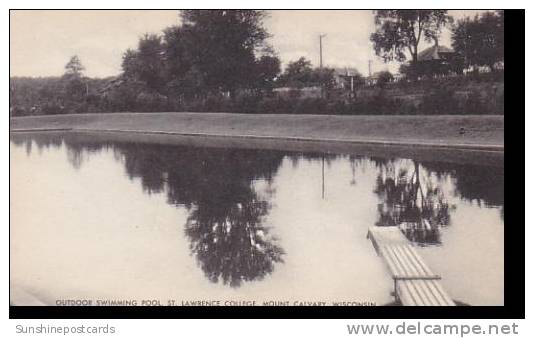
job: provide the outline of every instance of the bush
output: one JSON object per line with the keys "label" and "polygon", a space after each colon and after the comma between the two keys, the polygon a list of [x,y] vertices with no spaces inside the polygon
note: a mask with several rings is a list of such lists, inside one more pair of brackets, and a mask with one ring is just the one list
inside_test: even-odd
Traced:
{"label": "bush", "polygon": [[392,74],[388,71],[382,71],[378,73],[377,84],[377,86],[382,87],[386,84],[392,82],[394,78]]}
{"label": "bush", "polygon": [[36,114],[43,114],[48,115],[61,114],[68,113],[68,111],[65,111],[64,106],[60,105],[61,104],[54,102],[50,102],[52,103],[46,103],[36,109]]}
{"label": "bush", "polygon": [[474,115],[483,114],[489,114],[493,113],[493,110],[489,108],[487,104],[482,99],[480,93],[476,92],[476,91],[469,94],[465,103],[465,106],[463,110],[463,114],[476,114]]}
{"label": "bush", "polygon": [[264,97],[261,101],[258,106],[258,113],[264,113],[277,114],[290,113],[294,111],[295,100],[287,99],[280,97]]}
{"label": "bush", "polygon": [[200,111],[207,112],[226,112],[231,111],[230,102],[229,104],[229,99],[221,95],[207,95],[209,96],[202,100]]}
{"label": "bush", "polygon": [[496,96],[496,113],[502,115],[504,114],[504,92],[502,92]]}
{"label": "bush", "polygon": [[[118,79],[111,80],[89,80],[88,92],[80,90],[81,95],[68,95],[62,91],[62,83],[60,78],[32,79],[22,78],[10,79],[10,116],[76,113],[135,111],[178,111],[289,114],[348,114],[352,115],[375,114],[504,114],[503,71],[464,76],[437,78],[427,78],[417,81],[406,79],[401,83],[391,83],[387,85],[359,87],[354,98],[347,91],[332,89],[326,91],[322,98],[319,91],[293,89],[283,92],[277,92],[246,90],[237,91],[234,100],[222,94],[195,93],[188,95],[179,90],[170,90],[160,93],[148,89],[141,83]],[[384,84],[392,80],[392,74],[383,71],[380,76],[380,83]]]}
{"label": "bush", "polygon": [[304,99],[297,100],[292,113],[297,114],[324,114],[328,113],[327,110],[327,103],[328,103],[326,99],[318,98],[306,98]]}
{"label": "bush", "polygon": [[454,96],[455,90],[450,86],[439,86],[428,94],[423,97],[423,101],[420,108],[423,114],[431,115],[446,114],[459,114],[461,111],[458,103],[458,99]]}
{"label": "bush", "polygon": [[149,92],[143,91],[137,95],[135,102],[137,107],[142,111],[159,111],[166,110],[167,102],[167,97],[159,93],[155,92]]}
{"label": "bush", "polygon": [[11,106],[9,112],[10,112],[10,116],[24,116],[29,115],[29,114],[28,110],[24,107],[20,106]]}
{"label": "bush", "polygon": [[261,95],[252,94],[245,94],[237,97],[233,103],[234,111],[240,113],[257,113],[260,108]]}

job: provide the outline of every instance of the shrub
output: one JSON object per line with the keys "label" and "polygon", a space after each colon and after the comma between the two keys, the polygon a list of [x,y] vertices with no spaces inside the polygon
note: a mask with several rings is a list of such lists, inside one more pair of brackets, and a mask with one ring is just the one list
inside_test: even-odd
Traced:
{"label": "shrub", "polygon": [[433,115],[442,114],[460,114],[460,108],[457,100],[454,95],[454,89],[449,86],[444,86],[442,85],[433,90],[428,94],[423,96],[423,101],[421,105],[421,109],[423,114]]}
{"label": "shrub", "polygon": [[392,82],[394,78],[392,74],[388,71],[382,71],[378,73],[377,84],[377,86],[382,87],[386,84]]}
{"label": "shrub", "polygon": [[208,95],[208,97],[202,100],[201,107],[202,105],[201,111],[208,112],[226,112],[231,110],[230,104],[229,103],[229,99],[221,95]]}
{"label": "shrub", "polygon": [[244,94],[246,95],[241,95],[237,97],[233,103],[234,111],[241,113],[258,113],[260,101],[262,96],[253,94]]}
{"label": "shrub", "polygon": [[50,103],[46,103],[41,106],[40,109],[41,113],[47,115],[69,113],[65,111],[65,110],[63,106],[56,102],[52,102]]}
{"label": "shrub", "polygon": [[318,98],[304,98],[306,99],[301,99],[296,102],[293,112],[295,114],[323,114],[327,113],[327,103],[328,103],[326,99]]}
{"label": "shrub", "polygon": [[499,114],[503,115],[504,113],[504,92],[502,92],[498,94],[496,98],[496,113]]}
{"label": "shrub", "polygon": [[277,114],[290,113],[294,111],[295,100],[287,99],[280,97],[264,97],[261,101],[258,106],[258,113],[264,113]]}
{"label": "shrub", "polygon": [[480,93],[475,91],[476,92],[469,93],[466,101],[465,104],[463,111],[464,114],[476,114],[474,115],[482,114],[486,114],[491,113],[491,111],[483,101],[481,97]]}

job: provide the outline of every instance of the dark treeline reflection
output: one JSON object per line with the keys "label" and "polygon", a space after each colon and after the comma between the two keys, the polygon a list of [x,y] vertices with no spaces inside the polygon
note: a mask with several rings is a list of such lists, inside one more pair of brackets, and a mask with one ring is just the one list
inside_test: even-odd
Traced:
{"label": "dark treeline reflection", "polygon": [[[66,147],[68,161],[77,169],[81,167],[89,154],[106,149],[111,150],[116,160],[124,164],[129,179],[139,179],[145,193],[165,193],[170,204],[183,206],[189,211],[184,232],[190,243],[190,249],[208,279],[236,287],[247,281],[259,280],[273,272],[277,263],[283,262],[284,251],[264,220],[272,207],[275,191],[273,180],[285,157],[294,169],[299,169],[303,163],[323,163],[316,173],[325,179],[325,170],[333,167],[338,159],[350,166],[351,176],[346,183],[356,187],[360,178],[367,177],[363,171],[371,170],[376,178],[373,191],[379,199],[376,226],[398,226],[409,240],[420,245],[435,245],[441,243],[441,228],[450,224],[451,214],[456,208],[448,200],[456,195],[465,200],[501,208],[501,218],[504,213],[504,171],[500,167],[432,162],[421,163],[411,160],[390,160],[357,156],[344,156],[335,154],[286,152],[267,150],[212,148],[141,143],[101,141],[90,135],[16,134],[10,137],[14,144],[25,148],[28,155],[32,153],[32,143],[40,150],[46,147]],[[326,198],[335,192],[326,191]]]}
{"label": "dark treeline reflection", "polygon": [[[149,192],[161,192],[165,187],[169,203],[186,206],[190,212],[185,227],[185,233],[190,241],[190,248],[209,280],[216,282],[221,281],[232,286],[239,286],[244,281],[251,281],[261,279],[274,270],[274,264],[282,261],[283,251],[276,239],[269,235],[269,227],[262,223],[271,206],[270,198],[272,178],[282,161],[283,155],[276,152],[248,150],[199,148],[140,144],[116,144],[114,150],[120,152],[124,159],[126,170],[129,176],[141,178],[143,188]],[[254,189],[254,181],[264,180],[268,187],[265,192],[259,193]]]}
{"label": "dark treeline reflection", "polygon": [[425,163],[424,166],[431,170],[439,176],[451,175],[455,181],[455,193],[463,199],[478,203],[484,202],[487,206],[499,207],[501,219],[504,219],[504,167],[497,167],[469,164],[457,164],[453,165],[446,163]]}
{"label": "dark treeline reflection", "polygon": [[[189,212],[185,227],[185,233],[190,242],[190,249],[207,277],[214,282],[220,281],[235,288],[245,281],[259,280],[273,272],[276,263],[283,262],[284,251],[277,243],[277,239],[269,233],[271,228],[263,223],[264,219],[271,207],[272,179],[279,167],[283,158],[283,153],[272,151],[201,148],[152,144],[93,142],[86,138],[67,137],[63,139],[66,147],[68,160],[75,168],[79,168],[88,154],[109,148],[113,150],[116,159],[123,161],[129,179],[139,178],[145,193],[166,193],[169,203],[186,207]],[[38,148],[47,147],[59,147],[62,143],[61,138],[46,135],[32,138]],[[31,153],[31,141],[25,141],[14,138],[13,142],[18,145],[29,145]],[[265,189],[256,189],[254,184],[259,181],[265,184]]]}
{"label": "dark treeline reflection", "polygon": [[432,177],[423,169],[420,163],[411,160],[399,161],[381,161],[377,160],[379,172],[376,181],[375,192],[381,201],[378,205],[379,216],[376,225],[381,226],[398,226],[408,239],[421,245],[430,244],[440,244],[440,228],[450,224],[450,212],[455,208],[448,203],[440,180]]}

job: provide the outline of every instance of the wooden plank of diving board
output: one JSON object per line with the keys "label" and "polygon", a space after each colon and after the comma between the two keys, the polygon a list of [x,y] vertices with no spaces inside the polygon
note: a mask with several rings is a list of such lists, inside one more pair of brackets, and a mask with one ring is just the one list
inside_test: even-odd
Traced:
{"label": "wooden plank of diving board", "polygon": [[[378,253],[383,257],[390,272],[395,276],[413,276],[411,277],[423,276],[429,278],[435,275],[428,267],[412,245],[397,227],[378,227],[374,226],[369,229],[369,236]],[[408,305],[445,305],[454,306],[455,304],[446,292],[439,281],[430,279],[425,279],[421,280],[397,280],[398,296],[402,295],[403,304]]]}
{"label": "wooden plank of diving board", "polygon": [[382,256],[384,259],[386,263],[386,265],[390,271],[392,275],[400,275],[403,273],[399,270],[397,262],[396,261],[396,257],[390,252],[389,247],[390,246],[384,246],[382,249]]}
{"label": "wooden plank of diving board", "polygon": [[[413,288],[409,284],[405,283],[398,283],[398,281],[396,285],[397,289],[393,291],[395,291],[398,298],[406,298],[401,302],[405,305],[411,306],[416,305],[415,298],[411,296],[414,292]],[[387,265],[392,275],[397,276],[404,274],[399,268],[398,264],[396,262],[396,258],[394,254],[390,250],[388,245],[383,247],[382,255],[386,261],[386,265]],[[404,294],[407,297],[403,297]]]}
{"label": "wooden plank of diving board", "polygon": [[[437,282],[433,280],[421,280],[423,289],[428,298],[431,305],[446,305],[446,300],[442,296],[435,286],[433,282]],[[415,271],[415,274],[427,277],[431,277],[436,276],[430,270],[426,270],[422,268],[414,255],[415,251],[411,246],[404,246],[399,248],[408,259],[410,259],[411,264],[411,268]]]}
{"label": "wooden plank of diving board", "polygon": [[421,276],[421,280],[414,280],[414,284],[418,286],[418,290],[420,290],[424,295],[425,305],[430,305],[434,306],[443,305],[447,305],[446,301],[438,290],[434,285],[439,281],[429,278],[434,278],[439,277],[430,271],[431,270],[426,271],[422,269],[413,254],[414,250],[411,246],[399,246],[398,249],[401,255],[403,255],[409,263],[408,264],[408,269],[410,273],[414,276]]}
{"label": "wooden plank of diving board", "polygon": [[[431,289],[435,292],[437,299],[440,300],[440,304],[443,305],[454,306],[455,304],[448,294],[445,291],[441,285],[441,283],[437,281],[431,281],[430,286],[431,284]],[[416,266],[423,271],[428,275],[433,275],[432,271],[430,270],[416,250],[412,247],[408,247],[407,250],[409,250],[413,256],[416,262]]]}
{"label": "wooden plank of diving board", "polygon": [[[424,289],[430,301],[431,301],[431,305],[448,306],[455,306],[455,304],[448,294],[445,291],[441,284],[438,280],[423,280],[416,283],[417,284],[424,284]],[[429,277],[436,276],[426,265],[415,249],[411,246],[403,246],[401,250],[404,250],[406,255],[409,251],[413,263],[412,268],[416,269],[425,276]]]}
{"label": "wooden plank of diving board", "polygon": [[[396,258],[390,251],[388,246],[383,247],[382,256],[385,260],[386,264],[392,275],[396,276],[397,275],[401,275],[403,271],[400,271],[397,263],[396,262]],[[396,283],[394,292],[395,292],[398,298],[400,298],[399,295],[410,294],[413,292],[408,287],[408,285]],[[407,304],[405,305],[415,305],[415,303],[411,297],[407,301],[402,302]]]}
{"label": "wooden plank of diving board", "polygon": [[[399,260],[404,268],[404,272],[406,276],[418,276],[416,271],[413,267],[410,261],[405,256],[402,252],[402,246],[395,246],[393,249],[396,254],[399,258]],[[412,285],[415,290],[418,294],[421,301],[420,305],[429,305],[431,302],[427,293],[424,289],[422,284],[415,280],[408,280],[405,282]]]}
{"label": "wooden plank of diving board", "polygon": [[[433,305],[448,305],[447,299],[442,294],[436,286],[440,282],[433,280],[424,280],[428,291],[431,295],[431,299],[433,299]],[[425,268],[421,265],[421,261],[416,257],[416,252],[413,247],[403,247],[402,249],[405,255],[409,256],[413,263],[413,268],[417,270],[421,275],[428,276],[436,276],[431,270],[426,267]]]}
{"label": "wooden plank of diving board", "polygon": [[[452,299],[447,293],[444,289],[440,282],[436,281],[431,281],[431,283],[444,301],[445,305],[450,306],[454,306],[456,305]],[[412,247],[408,248],[410,249],[414,257],[419,264],[421,268],[422,269],[428,274],[432,274],[432,271],[430,269],[416,250]]]}
{"label": "wooden plank of diving board", "polygon": [[[424,280],[423,283],[427,285],[426,287],[431,294],[429,297],[433,300],[432,303],[434,305],[451,306],[455,306],[455,304],[450,297],[445,291],[438,280]],[[405,255],[409,256],[412,263],[413,268],[417,270],[417,274],[418,273],[424,276],[430,277],[435,275],[428,267],[417,252],[412,246],[402,246],[400,250],[403,250]]]}
{"label": "wooden plank of diving board", "polygon": [[[405,256],[410,263],[410,269],[412,274],[427,277],[435,277],[436,275],[432,273],[428,273],[421,269],[416,261],[414,256],[412,255],[410,250],[411,246],[403,246],[399,248],[401,254]],[[419,283],[428,300],[431,305],[440,305],[439,294],[437,298],[435,290],[434,291],[431,283],[428,283],[433,280],[421,280]]]}
{"label": "wooden plank of diving board", "polygon": [[[396,286],[396,290],[397,296],[400,300],[402,297],[402,301],[403,305],[414,306],[418,304],[416,303],[421,301],[412,283],[408,283],[405,281],[397,281]],[[395,255],[391,250],[391,246],[384,246],[382,251],[382,255],[386,262],[386,264],[390,271],[393,276],[402,276],[406,275],[404,271],[400,270],[401,265],[399,264],[398,259]]]}
{"label": "wooden plank of diving board", "polygon": [[[416,301],[420,301],[416,292],[411,283],[397,282],[396,285],[397,290],[393,290],[397,293],[398,298],[405,298],[402,304],[411,305],[416,305]],[[402,270],[397,258],[390,246],[384,246],[383,249],[383,256],[386,260],[386,264],[387,264],[393,276],[398,276],[405,275],[404,271]],[[400,296],[402,295],[406,295],[406,297]]]}
{"label": "wooden plank of diving board", "polygon": [[374,226],[369,229],[369,233],[372,238],[374,238],[378,245],[379,246],[385,245],[400,244],[408,244],[410,243],[402,233],[397,227],[382,227]]}
{"label": "wooden plank of diving board", "polygon": [[[405,299],[408,297],[413,300],[414,305],[426,304],[425,295],[420,289],[415,281],[409,280],[397,280],[397,286],[405,286],[408,292],[404,294],[406,297],[402,296],[398,298]],[[408,276],[412,274],[407,265],[407,264],[399,254],[396,249],[396,246],[387,246],[387,250],[389,251],[391,255],[395,257],[395,263],[399,272],[395,276]],[[406,301],[402,302],[405,303]]]}
{"label": "wooden plank of diving board", "polygon": [[[420,281],[416,280],[403,280],[396,283],[406,284],[411,293],[416,305],[431,305],[432,303],[427,292],[425,291],[424,286]],[[391,249],[398,258],[399,263],[401,269],[403,273],[401,276],[412,276],[417,277],[418,275],[411,265],[407,258],[401,253],[400,246],[396,245],[391,247]]]}

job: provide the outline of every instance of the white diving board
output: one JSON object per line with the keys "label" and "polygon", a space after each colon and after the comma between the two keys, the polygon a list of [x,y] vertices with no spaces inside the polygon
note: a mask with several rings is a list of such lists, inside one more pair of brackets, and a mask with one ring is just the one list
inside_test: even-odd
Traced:
{"label": "white diving board", "polygon": [[394,283],[394,292],[396,300],[401,302],[404,306],[454,306],[456,305],[449,295],[445,291],[440,282],[441,277],[432,272],[410,242],[403,234],[399,228],[395,226],[374,226],[369,228],[368,237],[373,244],[377,252],[384,260],[392,276]]}

